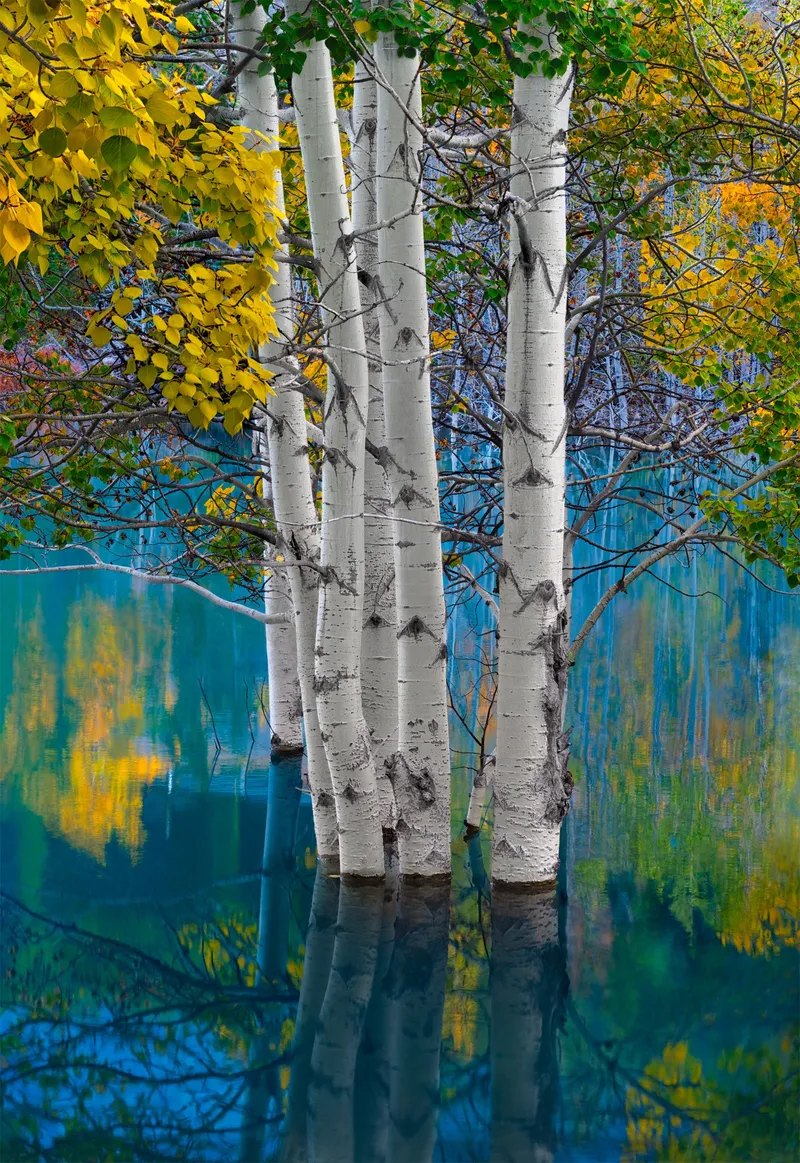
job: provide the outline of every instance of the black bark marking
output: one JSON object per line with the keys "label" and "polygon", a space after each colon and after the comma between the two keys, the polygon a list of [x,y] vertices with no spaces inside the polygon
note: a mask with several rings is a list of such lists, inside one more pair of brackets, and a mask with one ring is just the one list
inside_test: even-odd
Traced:
{"label": "black bark marking", "polygon": [[537,486],[542,484],[546,484],[552,487],[553,482],[546,474],[532,466],[530,466],[526,472],[512,483],[516,486]]}
{"label": "black bark marking", "polygon": [[427,626],[419,615],[414,615],[397,634],[398,639],[404,636],[413,637],[418,640],[423,634],[427,634],[436,640],[436,636]]}
{"label": "black bark marking", "polygon": [[547,726],[547,757],[543,769],[545,785],[549,793],[544,819],[553,824],[560,824],[569,811],[574,782],[568,767],[570,756],[570,738],[571,728],[565,732],[561,731],[562,713],[566,692],[568,668],[567,613],[563,609],[545,637],[544,646],[547,671],[547,688],[544,699],[545,718]]}
{"label": "black bark marking", "polygon": [[420,493],[409,484],[405,484],[400,489],[394,502],[393,503],[395,507],[402,503],[409,507],[416,501],[421,505],[427,507],[431,507],[431,502],[424,495]]}

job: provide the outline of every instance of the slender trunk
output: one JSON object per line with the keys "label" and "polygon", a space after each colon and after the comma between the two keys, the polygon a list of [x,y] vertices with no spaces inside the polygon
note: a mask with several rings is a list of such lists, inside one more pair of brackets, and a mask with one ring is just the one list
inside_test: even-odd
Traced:
{"label": "slender trunk", "polygon": [[[294,625],[290,622],[283,625],[267,625],[266,635],[271,742],[276,754],[291,754],[303,751],[302,726],[302,705],[298,676]],[[268,136],[273,133],[276,120],[270,117],[270,90],[275,88],[272,79],[258,77],[258,60],[247,63],[237,80],[238,97],[243,124],[252,131]],[[275,571],[265,580],[264,593],[265,613],[270,614],[292,614],[292,605],[289,579],[280,571]],[[253,453],[258,464],[264,486],[264,502],[273,503],[270,475],[269,449],[266,434],[266,415],[260,408],[256,417],[257,424],[253,439]],[[243,18],[239,12],[232,25],[232,37],[238,43],[251,47],[255,44],[262,18],[255,13]],[[267,143],[254,136],[251,142],[253,148],[267,148]]]}
{"label": "slender trunk", "polygon": [[[562,732],[562,708],[566,685],[566,613],[562,574],[564,531],[565,456],[564,351],[566,294],[561,285],[566,261],[565,161],[570,92],[568,78],[533,75],[515,78],[511,138],[511,229],[505,419],[503,435],[504,489],[503,558],[500,571],[499,699],[494,797],[493,880],[503,882],[529,883],[553,881],[557,871],[560,824],[568,809],[571,787],[566,736]],[[552,35],[546,26],[525,25],[523,30],[547,39]]]}
{"label": "slender trunk", "polygon": [[563,1010],[563,1001],[568,984],[563,950],[559,942],[557,889],[527,893],[495,885],[492,895],[492,948],[491,971],[492,1163],[551,1163],[555,1145],[555,1117],[558,1093],[558,1064],[556,1033]]}
{"label": "slender trunk", "polygon": [[387,444],[386,462],[392,498],[398,638],[399,738],[391,771],[397,807],[401,870],[404,875],[446,875],[450,869],[450,766],[446,672],[447,656],[438,485],[430,396],[430,355],[421,190],[423,139],[403,108],[421,120],[421,96],[418,57],[400,56],[392,33],[379,33],[375,58],[384,84],[378,85],[377,174],[378,219],[394,223],[379,230],[379,290],[382,297],[381,339]]}
{"label": "slender trunk", "polygon": [[467,813],[464,822],[468,833],[474,830],[480,830],[489,787],[493,780],[495,756],[489,756],[474,775]]}
{"label": "slender trunk", "polygon": [[[293,93],[318,275],[329,380],[324,409],[325,452],[323,466],[322,570],[315,652],[317,707],[335,794],[342,874],[383,877],[384,867],[380,812],[375,767],[362,705],[360,657],[364,583],[364,455],[369,386],[367,357],[354,246],[328,48],[321,40],[302,45],[305,57],[301,72],[293,77]],[[306,0],[288,0],[287,14],[303,11]]]}
{"label": "slender trunk", "polygon": [[[291,387],[298,370],[285,356],[284,347],[295,338],[290,266],[279,262],[270,293],[275,307],[279,340],[261,353],[262,360],[276,372],[271,384],[275,394],[267,402],[267,427],[273,506],[287,562],[294,558],[315,563],[320,557],[319,529],[311,484],[304,405],[300,394]],[[332,783],[317,713],[314,668],[314,660],[319,574],[313,567],[288,569],[295,617],[296,663],[302,705],[307,759],[318,854],[325,861],[338,859],[338,834]],[[238,92],[244,123],[277,144],[279,132],[278,97],[273,74],[258,76],[259,60],[253,59],[238,77]],[[232,32],[237,44],[254,45],[265,16],[258,7],[250,16],[237,15]],[[281,173],[276,171],[276,198],[282,208],[283,190]]]}
{"label": "slender trunk", "polygon": [[[397,633],[394,578],[394,540],[390,515],[390,491],[385,465],[369,454],[365,463],[365,581],[363,626],[361,644],[363,707],[372,742],[384,829],[393,827],[395,819],[394,796],[386,764],[397,749],[398,734]],[[378,260],[376,233],[362,233],[377,220],[375,181],[377,113],[377,90],[372,62],[358,61],[355,74],[350,159],[352,215],[360,280],[363,288],[361,296],[365,308],[364,323],[369,365],[369,395],[367,437],[375,449],[384,450],[386,442],[379,322],[376,300]]]}
{"label": "slender trunk", "polygon": [[374,979],[380,933],[384,891],[383,885],[343,882],[340,891],[335,943],[329,980],[321,1012],[312,1058],[312,1080],[309,1089],[309,1159],[315,1163],[354,1163],[354,1085],[358,1050]]}
{"label": "slender trunk", "polygon": [[[284,624],[269,624],[265,627],[267,656],[269,721],[272,753],[276,756],[301,754],[303,750],[303,710],[297,666],[296,631],[294,623],[291,584],[286,569],[279,568],[270,570],[267,563],[264,590],[264,605],[266,615],[290,615]],[[262,411],[253,439],[254,450],[264,488],[263,500],[275,510],[270,474],[268,439],[266,433],[268,420]],[[265,555],[268,564],[270,555]]]}

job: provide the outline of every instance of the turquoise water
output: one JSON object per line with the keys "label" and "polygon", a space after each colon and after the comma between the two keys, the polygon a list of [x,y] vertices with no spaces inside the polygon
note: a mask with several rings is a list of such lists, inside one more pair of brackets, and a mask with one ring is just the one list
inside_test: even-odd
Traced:
{"label": "turquoise water", "polygon": [[[188,595],[108,577],[0,578],[0,677],[3,945],[0,1063],[3,1159],[131,1159],[397,1161],[690,1159],[795,1161],[800,1156],[797,1091],[800,741],[799,604],[743,578],[732,566],[701,563],[647,582],[601,621],[570,679],[576,785],[557,892],[490,897],[488,829],[468,845],[460,838],[476,744],[457,727],[452,886],[356,888],[316,872],[310,811],[298,761],[270,764],[262,700],[266,672],[262,629]],[[480,738],[492,700],[479,666],[485,625],[473,612],[475,634],[456,626],[453,677],[466,721]],[[576,621],[596,597],[590,580],[577,600]]]}

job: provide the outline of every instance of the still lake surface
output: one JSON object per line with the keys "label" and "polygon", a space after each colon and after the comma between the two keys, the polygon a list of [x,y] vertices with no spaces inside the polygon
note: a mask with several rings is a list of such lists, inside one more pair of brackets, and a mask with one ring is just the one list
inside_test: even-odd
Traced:
{"label": "still lake surface", "polygon": [[[3,1159],[305,1160],[425,1163],[429,1160],[794,1160],[798,1159],[800,841],[800,602],[759,587],[727,562],[701,562],[649,581],[611,607],[570,676],[575,788],[557,892],[490,897],[488,829],[468,845],[461,836],[476,745],[463,725],[455,728],[452,886],[355,889],[316,872],[310,807],[297,761],[269,764],[269,732],[260,706],[266,672],[262,628],[191,596],[108,577],[0,578],[0,805],[2,809],[2,1001],[0,1063]],[[492,697],[478,666],[487,628],[474,606],[460,612],[452,629],[453,683],[478,736]],[[576,595],[578,621],[599,593],[600,575]]]}

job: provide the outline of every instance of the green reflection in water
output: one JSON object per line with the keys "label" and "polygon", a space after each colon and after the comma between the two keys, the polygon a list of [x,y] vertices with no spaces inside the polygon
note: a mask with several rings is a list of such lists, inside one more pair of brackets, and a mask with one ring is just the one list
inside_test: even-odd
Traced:
{"label": "green reflection in water", "polygon": [[[387,1160],[797,1159],[798,905],[798,615],[787,600],[704,568],[670,575],[671,585],[722,594],[696,603],[655,582],[608,617],[573,675],[571,701],[578,781],[558,896],[489,901],[486,838],[456,846],[450,897],[396,885],[365,894],[315,875],[310,813],[298,763],[268,765],[268,733],[258,699],[265,670],[262,633],[187,595],[135,589],[115,581],[44,579],[35,587],[0,578],[3,947],[2,1100],[4,1158],[133,1158]],[[482,720],[491,701],[466,644],[457,679],[471,696],[470,721]],[[468,753],[455,772],[454,834],[466,808]]]}

